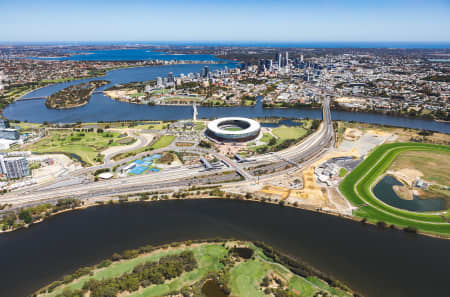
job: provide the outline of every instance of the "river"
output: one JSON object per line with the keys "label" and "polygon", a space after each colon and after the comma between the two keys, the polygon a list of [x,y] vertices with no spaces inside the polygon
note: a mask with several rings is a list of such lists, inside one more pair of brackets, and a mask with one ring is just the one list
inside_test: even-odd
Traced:
{"label": "river", "polygon": [[311,264],[343,281],[366,296],[378,297],[395,296],[447,296],[450,271],[450,241],[432,238],[389,229],[384,230],[328,215],[291,208],[252,202],[225,200],[182,200],[93,207],[89,209],[62,214],[30,228],[0,235],[0,296],[25,296],[44,285],[82,266],[92,265],[116,252],[148,244],[157,245],[181,240],[221,237],[232,237],[240,239],[263,241],[293,256],[301,257]]}
{"label": "river", "polygon": [[[94,94],[88,104],[78,108],[63,110],[50,109],[45,106],[45,99],[35,100],[16,101],[5,108],[3,114],[7,119],[41,123],[45,121],[55,123],[88,122],[130,120],[176,120],[192,118],[192,106],[153,106],[132,104],[113,100],[101,94]],[[152,80],[159,76],[166,77],[170,71],[175,75],[199,72],[204,65],[200,64],[185,64],[183,65],[175,65],[129,68],[110,71],[103,77],[61,83],[42,88],[27,94],[24,98],[43,96],[48,96],[70,85],[95,79],[103,79],[110,80],[111,84],[104,86],[100,90],[107,88],[113,84],[141,81]],[[321,110],[299,109],[264,109],[260,103],[253,107],[198,107],[198,118],[215,118],[227,116],[238,116],[255,118],[260,117],[321,118]],[[348,112],[342,111],[332,111],[333,120],[353,121],[429,130],[446,133],[450,133],[450,123],[419,119],[390,116],[381,114]],[[211,70],[235,67],[236,64],[214,64],[208,65]]]}

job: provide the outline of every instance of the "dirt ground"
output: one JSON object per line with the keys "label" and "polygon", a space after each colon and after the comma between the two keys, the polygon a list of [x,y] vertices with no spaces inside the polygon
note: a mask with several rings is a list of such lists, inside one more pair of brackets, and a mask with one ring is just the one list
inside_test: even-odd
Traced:
{"label": "dirt ground", "polygon": [[33,178],[38,184],[50,181],[59,176],[68,172],[81,168],[81,166],[65,155],[61,154],[49,154],[47,155],[39,155],[44,158],[47,157],[54,161],[53,165],[44,166],[37,169],[33,170],[32,175]]}
{"label": "dirt ground", "polygon": [[344,134],[344,139],[352,141],[356,141],[357,140],[361,137],[363,133],[361,130],[352,128],[346,128]]}
{"label": "dirt ground", "polygon": [[437,183],[443,185],[450,186],[450,154],[440,152],[410,151],[399,154],[389,168],[390,171],[394,171],[401,178],[406,180],[410,184],[419,177],[432,183]]}

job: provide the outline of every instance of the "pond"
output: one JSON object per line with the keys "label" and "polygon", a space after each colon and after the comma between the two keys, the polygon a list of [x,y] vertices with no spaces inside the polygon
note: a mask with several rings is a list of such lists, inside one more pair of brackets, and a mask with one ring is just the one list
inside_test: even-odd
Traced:
{"label": "pond", "polygon": [[202,287],[202,294],[207,297],[226,297],[229,295],[226,295],[222,288],[218,285],[216,281],[209,279],[211,280],[207,280]]}
{"label": "pond", "polygon": [[376,197],[382,201],[394,207],[410,211],[425,212],[445,210],[447,209],[445,199],[441,198],[434,198],[422,199],[414,194],[412,200],[406,200],[399,197],[396,193],[393,188],[395,186],[399,186],[404,185],[394,177],[390,175],[385,175],[376,185],[373,189],[373,192]]}

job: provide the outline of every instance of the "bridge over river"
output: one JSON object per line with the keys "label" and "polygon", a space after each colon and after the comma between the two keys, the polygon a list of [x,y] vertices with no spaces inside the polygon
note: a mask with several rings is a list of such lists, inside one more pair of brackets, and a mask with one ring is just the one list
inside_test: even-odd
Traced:
{"label": "bridge over river", "polygon": [[[50,96],[35,96],[33,97],[29,97],[23,98],[23,97],[16,100],[16,101],[20,101],[35,100],[39,100],[46,99]],[[103,93],[103,91],[95,91],[91,94],[96,94]]]}

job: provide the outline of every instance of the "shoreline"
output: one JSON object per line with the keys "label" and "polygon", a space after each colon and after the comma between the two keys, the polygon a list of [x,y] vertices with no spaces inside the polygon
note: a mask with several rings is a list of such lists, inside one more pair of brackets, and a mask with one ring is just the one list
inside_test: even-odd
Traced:
{"label": "shoreline", "polygon": [[[117,197],[106,197],[103,199],[90,202],[77,207],[62,210],[52,213],[47,217],[41,219],[19,228],[6,230],[0,230],[0,234],[12,232],[22,229],[26,229],[43,222],[54,216],[55,216],[72,211],[79,211],[87,209],[91,207],[95,207],[111,205],[116,205],[132,203],[148,203],[165,201],[188,200],[217,199],[242,201],[248,203],[259,203],[277,205],[281,207],[289,207],[315,213],[330,215],[355,222],[374,226],[381,230],[392,229],[398,231],[406,232],[403,227],[392,224],[387,224],[385,227],[381,228],[376,223],[360,217],[346,215],[336,212],[306,205],[296,205],[285,204],[281,206],[279,202],[275,202],[268,200],[262,200],[255,198],[250,199],[240,198],[227,198],[216,196],[210,197],[189,197],[181,198],[171,197],[162,199],[152,200],[150,198],[147,200],[141,200],[138,198],[122,201]],[[408,232],[408,233],[446,240],[450,240],[450,236],[446,236],[437,234],[424,232],[418,229],[416,232]],[[140,193],[130,194],[134,197],[138,197]]]}

